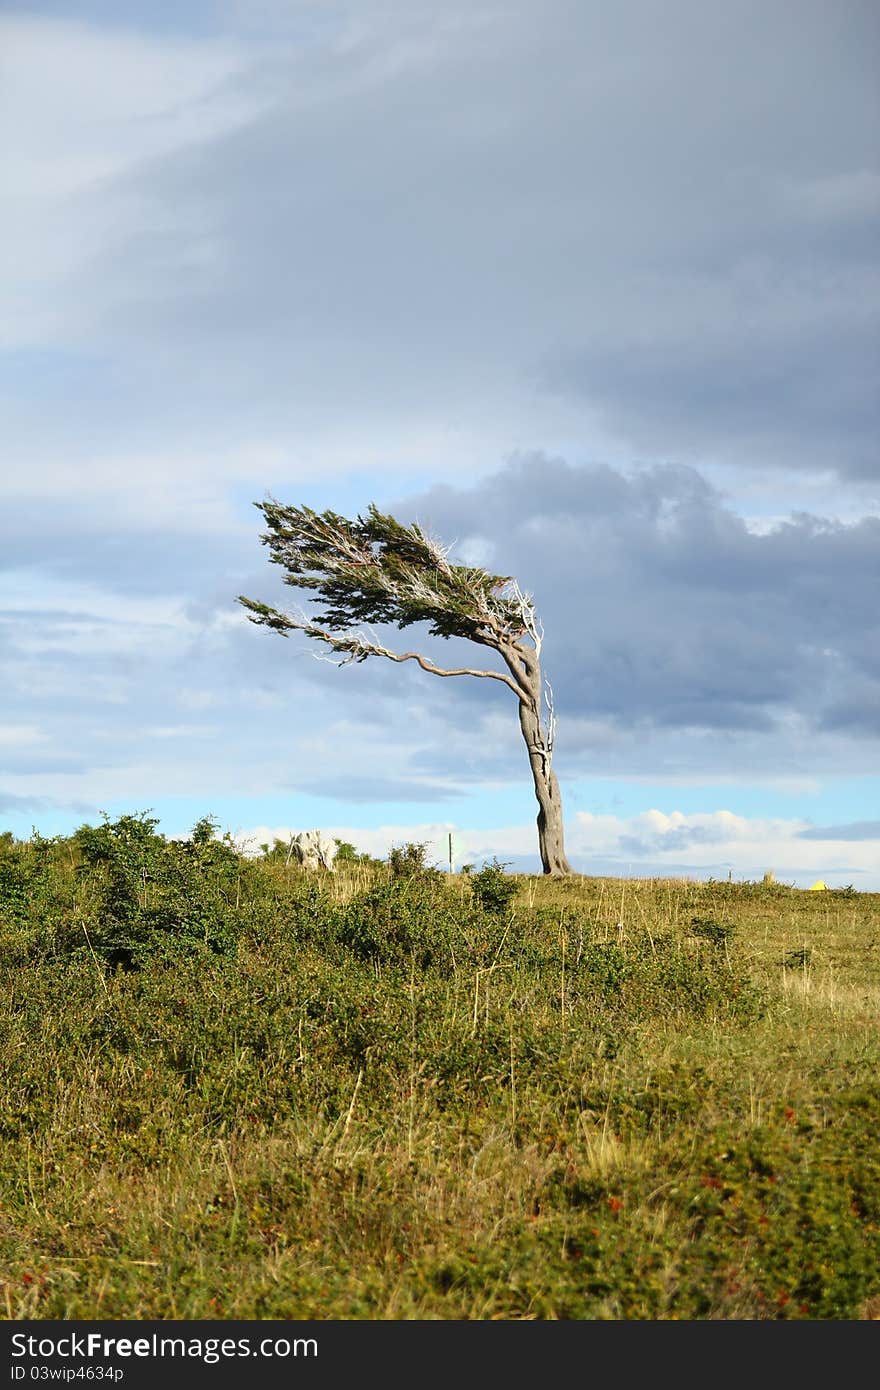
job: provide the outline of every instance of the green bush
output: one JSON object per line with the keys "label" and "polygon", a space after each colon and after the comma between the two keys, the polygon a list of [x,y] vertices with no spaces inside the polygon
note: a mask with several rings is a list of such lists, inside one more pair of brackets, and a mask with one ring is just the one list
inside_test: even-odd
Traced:
{"label": "green bush", "polygon": [[408,878],[420,875],[436,875],[438,871],[434,866],[429,866],[426,861],[427,851],[427,844],[422,842],[408,842],[401,846],[393,846],[389,854],[388,863],[393,878]]}
{"label": "green bush", "polygon": [[482,869],[477,873],[470,873],[470,882],[474,896],[484,912],[491,914],[501,914],[507,910],[518,893],[518,884],[515,878],[504,873],[506,865],[494,858],[489,862],[484,862]]}
{"label": "green bush", "polygon": [[[100,826],[83,825],[72,838],[81,858],[76,872],[81,892],[82,920],[87,948],[111,966],[135,970],[154,957],[168,961],[196,950],[225,955],[234,954],[236,947],[235,900],[241,869],[240,856],[230,843],[213,839],[214,823],[209,817],[198,821],[188,841],[169,841],[155,831],[158,821],[141,812],[111,821],[105,816]],[[83,942],[75,930],[66,933],[68,945],[81,950]]]}
{"label": "green bush", "polygon": [[713,919],[694,915],[691,919],[691,935],[702,937],[720,945],[730,940],[736,930],[731,923],[720,923]]}
{"label": "green bush", "polygon": [[374,859],[368,852],[358,852],[356,848],[352,843],[335,838],[336,851],[334,861],[335,865],[352,865],[356,864],[377,866],[382,861]]}
{"label": "green bush", "polygon": [[453,903],[444,892],[441,875],[418,874],[408,878],[397,876],[385,880],[358,894],[335,913],[336,933],[339,942],[359,959],[400,965],[413,961],[422,969],[450,960],[453,941],[460,928]]}

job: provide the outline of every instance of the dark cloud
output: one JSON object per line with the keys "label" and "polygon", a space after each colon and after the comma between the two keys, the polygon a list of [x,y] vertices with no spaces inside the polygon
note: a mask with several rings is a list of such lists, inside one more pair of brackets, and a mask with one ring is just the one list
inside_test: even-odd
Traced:
{"label": "dark cloud", "polygon": [[825,727],[865,736],[875,733],[880,686],[876,654],[880,639],[875,597],[880,589],[880,517],[846,525],[800,515],[763,534],[754,534],[696,472],[675,466],[622,473],[604,466],[575,466],[537,454],[517,458],[505,469],[465,491],[442,487],[399,503],[398,514],[429,524],[439,536],[488,549],[490,569],[515,576],[533,592],[546,629],[544,655],[560,709],[569,718],[601,718],[624,728],[712,731],[730,736],[764,734],[785,744],[792,718],[815,730]]}
{"label": "dark cloud", "polygon": [[[453,558],[472,557],[532,590],[545,627],[544,661],[559,712],[558,765],[563,778],[611,773],[803,775],[817,770],[860,769],[878,733],[880,625],[874,600],[880,577],[880,518],[845,525],[798,513],[766,534],[754,534],[698,471],[677,465],[625,471],[529,453],[468,488],[438,487],[413,497],[374,499],[403,520],[417,519],[454,546]],[[113,551],[63,533],[59,518],[57,577],[87,575],[91,590],[72,589],[70,613],[59,607],[57,584],[23,608],[18,588],[0,618],[0,669],[9,720],[24,726],[37,722],[43,739],[3,750],[20,774],[110,769],[134,760],[157,778],[196,766],[213,778],[224,764],[239,787],[268,784],[376,800],[443,800],[459,788],[520,778],[525,768],[513,697],[496,682],[466,678],[448,681],[379,659],[340,670],[314,659],[316,646],[297,634],[284,641],[244,621],[230,624],[238,591],[284,606],[298,599],[246,530],[219,538],[213,567],[209,538],[201,536],[190,557],[187,536],[143,528]],[[494,664],[490,652],[392,630],[381,635],[396,650],[423,649],[442,666]],[[352,762],[351,752],[377,741],[377,760]],[[39,564],[41,542],[35,537],[20,558]]]}
{"label": "dark cloud", "polygon": [[[504,415],[519,400],[538,428],[551,396],[573,402],[581,432],[603,417],[624,446],[646,458],[836,471],[862,483],[876,478],[878,313],[875,285],[880,192],[877,10],[861,0],[725,6],[636,3],[463,4],[442,6],[393,3],[333,6],[322,19],[313,7],[263,5],[258,28],[285,41],[228,82],[260,111],[248,123],[136,166],[81,193],[75,211],[89,223],[97,207],[112,229],[93,259],[50,288],[93,368],[76,390],[48,375],[49,400],[9,402],[17,449],[144,447],[165,439],[207,449],[231,438],[318,439],[345,418],[378,462],[388,430],[405,418],[417,436],[460,422],[512,444],[522,428]],[[218,10],[218,21],[247,36],[246,5]]]}
{"label": "dark cloud", "polygon": [[[441,799],[450,767],[467,784],[521,776],[523,752],[510,693],[485,680],[444,681],[380,661],[337,672],[309,658],[310,644],[229,623],[239,593],[283,604],[296,597],[267,565],[247,499],[305,477],[310,505],[350,511],[341,485],[404,516],[418,516],[470,557],[531,587],[546,627],[545,660],[560,710],[559,768],[567,774],[796,772],[865,765],[880,729],[879,517],[847,525],[801,511],[759,536],[708,479],[737,485],[736,465],[797,482],[836,474],[863,503],[877,480],[878,15],[869,0],[722,6],[559,0],[540,5],[388,0],[324,6],[200,1],[190,18],[197,33],[272,38],[203,100],[238,103],[250,117],[208,124],[157,157],[129,161],[71,193],[47,194],[40,226],[61,228],[51,275],[23,236],[10,253],[27,332],[3,359],[4,505],[0,505],[0,564],[10,588],[0,632],[5,716],[46,736],[13,754],[20,767],[145,767],[150,778],[221,778],[262,791],[292,776],[374,799],[414,791]],[[84,0],[78,19],[172,30],[186,23],[164,0],[154,15]],[[360,729],[371,741],[389,730],[398,747],[374,778],[345,751]],[[491,477],[477,476],[521,441],[563,441],[569,459],[524,451]],[[404,477],[445,476],[448,487],[386,482],[410,446],[420,454]],[[443,665],[474,653],[439,641],[420,645]],[[350,731],[315,752],[308,740],[334,724]],[[144,732],[158,725],[184,730],[163,740]]]}
{"label": "dark cloud", "polygon": [[[833,701],[821,712],[821,728],[846,733],[857,738],[880,738],[880,704],[878,700],[878,680],[853,680],[849,689]],[[875,640],[876,628],[870,631],[869,640]]]}
{"label": "dark cloud", "polygon": [[863,821],[839,825],[814,827],[798,832],[798,838],[809,840],[834,841],[863,841],[880,840],[880,821]]}
{"label": "dark cloud", "polygon": [[[682,342],[674,332],[660,330],[650,340],[602,339],[547,365],[544,379],[549,389],[578,394],[598,408],[609,425],[641,451],[653,451],[659,439],[668,453],[726,463],[759,460],[764,467],[840,468],[854,479],[872,482],[880,475],[880,395],[875,388],[880,372],[880,313],[870,322],[853,322],[851,314],[839,315],[837,323],[818,313],[810,324],[793,324],[781,331],[771,325],[742,322],[732,312],[722,325],[723,339],[714,331],[690,333]],[[880,218],[875,233],[880,245]]]}

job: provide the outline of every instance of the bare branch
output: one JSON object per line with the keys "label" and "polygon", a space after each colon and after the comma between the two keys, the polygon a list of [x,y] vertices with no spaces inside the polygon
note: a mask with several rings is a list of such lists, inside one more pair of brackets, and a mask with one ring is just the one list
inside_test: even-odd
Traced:
{"label": "bare branch", "polygon": [[412,529],[419,535],[423,542],[427,551],[439,569],[446,575],[451,574],[452,570],[448,557],[454,548],[455,542],[445,543],[425,530],[421,525],[415,524]]}
{"label": "bare branch", "polygon": [[362,662],[371,656],[380,656],[398,663],[413,660],[425,671],[443,677],[465,675],[498,680],[507,685],[521,700],[525,693],[512,677],[501,672],[471,668],[448,669],[439,667],[419,652],[397,653],[388,648],[374,636],[361,631],[345,634],[331,632],[310,622],[304,614],[292,615],[243,599],[239,600],[252,611],[251,621],[259,625],[268,626],[285,635],[290,631],[300,631],[309,637],[326,644],[340,659],[318,653],[310,653],[314,658],[341,667],[349,664]]}
{"label": "bare branch", "polygon": [[555,741],[557,722],[553,690],[550,682],[545,676],[544,685],[544,698],[547,709],[547,738],[546,743],[548,764],[551,760]]}
{"label": "bare branch", "polygon": [[535,656],[539,658],[543,644],[544,628],[537,616],[532,595],[522,591],[516,578],[506,582],[502,596],[515,604],[518,609],[523,629],[523,634],[529,636],[534,646]]}
{"label": "bare branch", "polygon": [[418,653],[414,652],[399,654],[394,653],[386,649],[377,649],[375,653],[385,656],[394,661],[401,662],[413,659],[426,671],[444,677],[462,675],[469,675],[482,678],[492,678],[501,681],[514,691],[518,698],[522,698],[522,692],[512,678],[502,673],[489,670],[481,670],[468,668],[450,669],[439,668]]}

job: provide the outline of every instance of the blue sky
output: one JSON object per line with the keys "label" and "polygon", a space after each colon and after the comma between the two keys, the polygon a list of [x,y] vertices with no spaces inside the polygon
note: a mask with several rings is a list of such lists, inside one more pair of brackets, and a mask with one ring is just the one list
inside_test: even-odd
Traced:
{"label": "blue sky", "polygon": [[536,597],[559,717],[556,752],[570,860],[581,873],[778,879],[880,890],[880,494],[878,365],[880,176],[880,17],[871,0],[574,2],[201,0],[187,3],[0,3],[0,123],[3,129],[0,332],[0,828],[63,834],[89,819],[149,809],[174,836],[208,813],[248,845],[316,826],[383,856],[393,843],[423,839],[440,862],[453,832],[456,863],[498,859],[537,872],[536,810],[512,697],[494,681],[439,681],[414,668],[374,662],[340,670],[313,659],[306,639],[282,640],[247,623],[236,595],[286,601],[259,537],[263,497],[356,515],[373,502],[455,544],[452,557],[514,575]]}

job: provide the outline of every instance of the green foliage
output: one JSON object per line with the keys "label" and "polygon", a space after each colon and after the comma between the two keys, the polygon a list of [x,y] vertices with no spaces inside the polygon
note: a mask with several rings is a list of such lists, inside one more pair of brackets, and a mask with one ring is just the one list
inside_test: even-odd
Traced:
{"label": "green foliage", "polygon": [[506,865],[494,858],[489,862],[484,862],[482,869],[477,873],[470,873],[470,883],[474,896],[485,913],[500,914],[508,910],[518,892],[518,884],[515,878],[505,874]]}
{"label": "green foliage", "polygon": [[735,929],[731,923],[720,923],[712,918],[695,916],[691,918],[691,931],[692,935],[706,938],[719,945],[723,944],[731,938]]}
{"label": "green foliage", "polygon": [[810,947],[802,946],[787,952],[784,958],[784,964],[791,969],[805,968],[810,965],[812,958],[812,951]]}
{"label": "green foliage", "polygon": [[714,1134],[712,1146],[701,1145],[699,1182],[682,1193],[699,1262],[691,1260],[689,1296],[699,1316],[704,1316],[721,1300],[741,1292],[747,1279],[752,1285],[752,1296],[764,1317],[782,1318],[844,1319],[854,1317],[877,1282],[878,1220],[880,1216],[880,1161],[868,1135],[880,1122],[880,1090],[874,1085],[823,1099],[822,1110],[798,1114],[791,1105],[780,1104],[772,1118],[745,1140]]}
{"label": "green foliage", "polygon": [[[507,577],[493,575],[478,567],[450,564],[443,549],[416,523],[407,527],[371,504],[366,515],[349,520],[330,510],[318,514],[307,507],[285,506],[272,501],[255,503],[269,527],[260,540],[270,548],[272,563],[284,567],[286,584],[316,592],[314,602],[326,605],[316,621],[334,633],[359,625],[392,624],[401,629],[425,621],[432,635],[485,642],[487,615],[491,614],[515,639],[521,632],[521,607],[516,600],[506,596]],[[262,603],[240,596],[239,601],[250,612],[252,620],[283,633],[294,626],[284,615]],[[365,660],[365,654],[351,653],[353,660]]]}
{"label": "green foliage", "polygon": [[16,851],[11,835],[4,836],[0,844],[0,911],[7,924],[20,922],[25,918],[34,880],[33,867],[33,856]]}
{"label": "green foliage", "polygon": [[75,837],[83,859],[79,874],[92,891],[92,909],[98,915],[90,943],[93,950],[112,965],[139,969],[151,957],[170,960],[194,951],[233,954],[237,946],[230,896],[239,875],[239,857],[230,844],[213,840],[214,822],[209,816],[198,821],[188,841],[169,841],[154,831],[158,822],[143,813],[137,816],[124,816],[112,822],[105,816],[101,827],[82,826]]}
{"label": "green foliage", "polygon": [[427,844],[422,842],[410,842],[391,848],[388,859],[390,871],[393,878],[409,878],[414,876],[435,875],[435,867],[427,864]]}
{"label": "green foliage", "polygon": [[[279,857],[244,859],[206,817],[186,842],[167,842],[144,813],[82,828],[69,838],[0,839],[0,1304],[13,1319],[141,1318],[858,1319],[880,1312],[880,1162],[875,940],[880,898],[860,895],[832,918],[811,894],[731,893],[693,884],[530,881],[484,865],[520,894],[501,905],[472,891],[479,875],[445,875],[404,845],[399,874],[388,863],[354,864],[336,876],[292,872]],[[240,945],[236,955],[206,942],[204,922]],[[114,970],[112,953],[122,942],[135,969]],[[779,969],[793,951],[810,953],[799,970]],[[726,924],[735,900],[736,932],[693,929]]]}
{"label": "green foliage", "polygon": [[358,852],[352,843],[335,838],[336,850],[334,864],[338,866],[343,865],[366,864],[373,865],[379,862],[372,857],[368,852]]}
{"label": "green foliage", "polygon": [[606,996],[618,996],[624,984],[633,975],[633,964],[631,959],[618,944],[611,942],[586,943],[576,966],[579,978],[583,978],[585,987]]}
{"label": "green foliage", "polygon": [[[401,966],[413,962],[422,970],[451,961],[459,915],[454,900],[443,893],[439,873],[425,870],[420,866],[413,872],[408,862],[385,880],[356,895],[335,914],[335,924],[338,941],[360,959]],[[406,846],[410,850],[423,848],[419,846]]]}
{"label": "green foliage", "polygon": [[271,848],[268,843],[261,844],[260,847],[264,858],[272,861],[285,863],[289,862],[290,856],[290,844],[275,836]]}
{"label": "green foliage", "polygon": [[215,817],[208,815],[196,822],[191,833],[190,839],[192,844],[202,849],[211,842],[214,838],[218,823]]}
{"label": "green foliage", "polygon": [[62,837],[44,838],[35,831],[29,841],[17,841],[7,832],[0,842],[0,924],[26,929],[34,919],[41,922],[52,913],[59,887],[59,862],[63,849]]}
{"label": "green foliage", "polygon": [[231,843],[213,839],[215,823],[209,816],[198,821],[188,842],[169,841],[156,832],[158,821],[144,812],[111,820],[105,814],[100,825],[83,824],[68,840],[45,840],[39,836],[0,855],[0,913],[7,923],[19,926],[12,948],[25,958],[88,954],[114,968],[139,969],[152,958],[170,961],[192,953],[234,954],[236,941],[236,906],[245,865]]}

